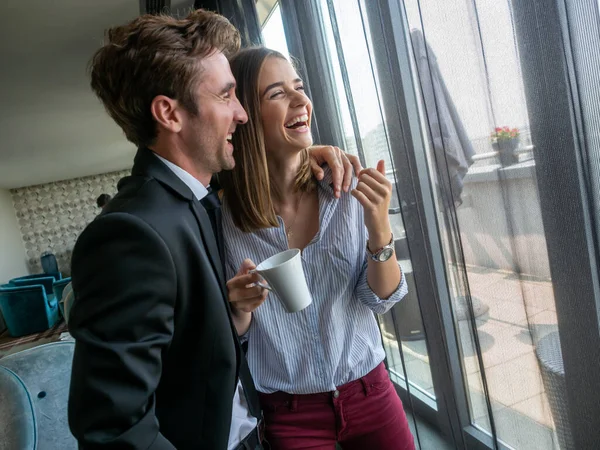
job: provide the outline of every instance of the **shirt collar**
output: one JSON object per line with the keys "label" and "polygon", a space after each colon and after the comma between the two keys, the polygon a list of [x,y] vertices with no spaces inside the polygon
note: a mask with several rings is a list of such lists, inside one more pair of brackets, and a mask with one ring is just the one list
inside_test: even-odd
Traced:
{"label": "shirt collar", "polygon": [[180,167],[173,163],[167,160],[158,154],[154,153],[181,181],[187,185],[194,195],[198,201],[202,200],[208,193],[207,187],[206,187],[198,180],[189,173]]}
{"label": "shirt collar", "polygon": [[332,193],[334,192],[333,187],[333,175],[331,170],[329,166],[325,165],[326,166],[322,166],[324,173],[324,175],[322,179],[318,182],[321,187],[326,189],[328,192]]}

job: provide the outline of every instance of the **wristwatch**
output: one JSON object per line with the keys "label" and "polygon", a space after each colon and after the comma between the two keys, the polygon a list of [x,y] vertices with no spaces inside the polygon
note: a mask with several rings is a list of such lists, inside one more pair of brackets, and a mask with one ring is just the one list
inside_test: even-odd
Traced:
{"label": "wristwatch", "polygon": [[369,242],[367,241],[366,251],[369,256],[373,261],[380,262],[384,262],[390,259],[394,253],[394,238],[392,233],[390,241],[388,244],[374,252],[369,251]]}

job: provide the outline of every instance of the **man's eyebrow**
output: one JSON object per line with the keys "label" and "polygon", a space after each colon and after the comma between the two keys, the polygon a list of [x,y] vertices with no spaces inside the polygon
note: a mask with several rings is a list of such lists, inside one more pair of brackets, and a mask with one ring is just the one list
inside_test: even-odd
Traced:
{"label": "man's eyebrow", "polygon": [[236,83],[234,82],[230,82],[221,90],[219,94],[222,95],[228,93],[230,90],[235,88],[236,87]]}
{"label": "man's eyebrow", "polygon": [[[276,87],[279,87],[283,85],[285,83],[282,81],[278,81],[280,82],[276,82],[269,85],[265,88],[262,95],[264,95],[270,90]],[[293,84],[294,83],[302,82],[302,79],[298,78],[297,78],[293,80]]]}

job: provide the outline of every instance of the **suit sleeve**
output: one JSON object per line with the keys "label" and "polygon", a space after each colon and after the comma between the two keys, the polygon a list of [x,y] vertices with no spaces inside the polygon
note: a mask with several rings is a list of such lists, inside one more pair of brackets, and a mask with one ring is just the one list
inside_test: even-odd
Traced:
{"label": "suit sleeve", "polygon": [[72,256],[72,280],[75,299],[69,316],[69,331],[76,341],[71,380],[68,411],[70,429],[78,441],[80,449],[141,449],[164,450],[176,448],[159,431],[159,424],[155,414],[155,391],[161,378],[163,354],[169,345],[173,334],[174,308],[177,287],[174,264],[168,248],[157,232],[139,218],[125,213],[111,213],[96,219],[79,237]]}

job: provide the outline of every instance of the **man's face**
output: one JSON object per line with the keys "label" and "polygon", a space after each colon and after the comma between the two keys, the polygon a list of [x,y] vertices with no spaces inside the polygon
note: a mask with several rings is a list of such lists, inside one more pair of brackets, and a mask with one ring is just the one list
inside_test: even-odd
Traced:
{"label": "man's face", "polygon": [[246,123],[248,119],[247,115],[237,98],[235,92],[235,80],[231,72],[228,60],[221,52],[216,52],[202,61],[201,68],[200,80],[196,89],[196,99],[198,114],[194,115],[187,112],[184,115],[184,125],[181,132],[187,148],[199,171],[209,176],[224,170],[231,170],[235,165],[231,135],[235,132],[237,125]]}

